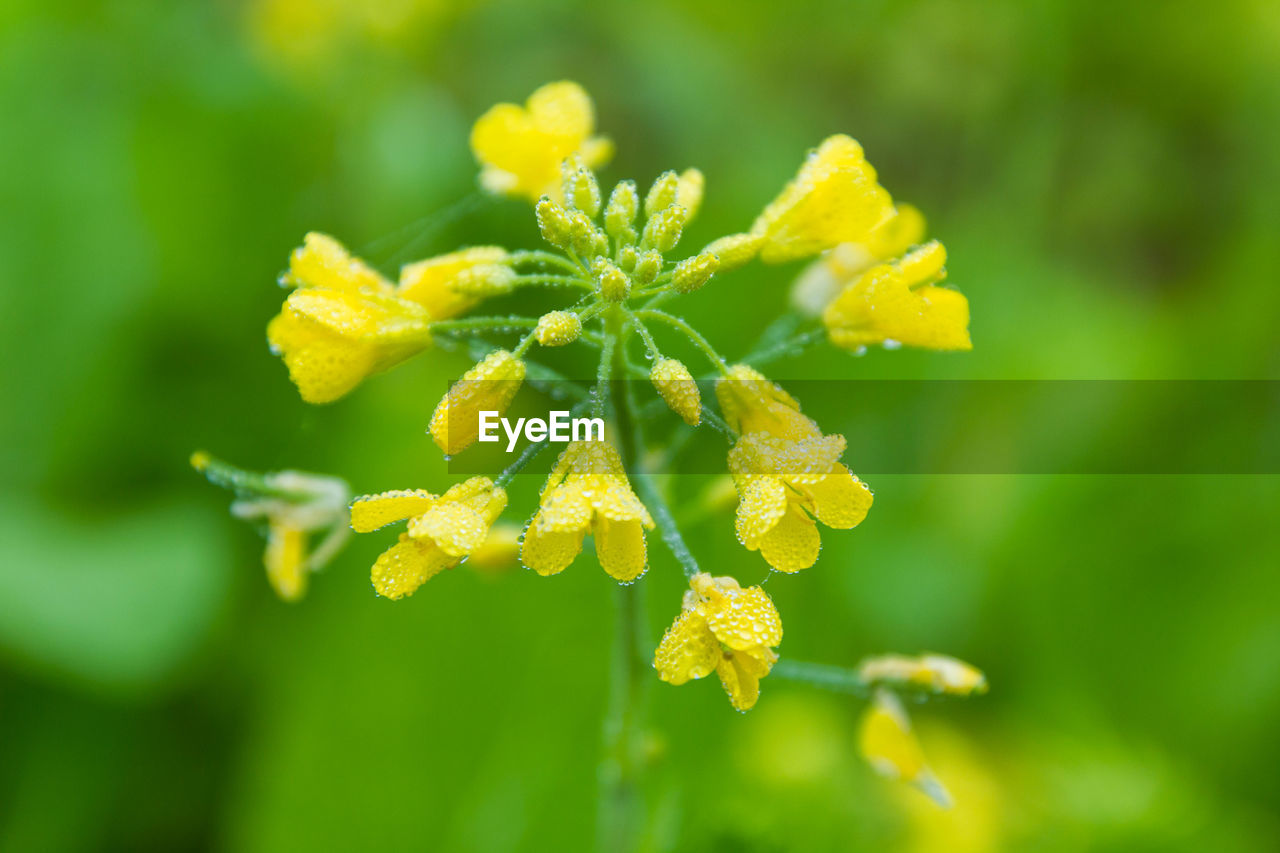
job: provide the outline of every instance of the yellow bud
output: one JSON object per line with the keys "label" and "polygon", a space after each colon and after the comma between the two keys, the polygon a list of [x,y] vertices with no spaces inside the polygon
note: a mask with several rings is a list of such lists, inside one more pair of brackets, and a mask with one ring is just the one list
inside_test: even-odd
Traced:
{"label": "yellow bud", "polygon": [[677,205],[672,205],[649,217],[644,228],[641,245],[646,248],[654,248],[661,252],[670,251],[679,241],[683,227],[687,219],[687,210]]}
{"label": "yellow bud", "polygon": [[535,212],[538,225],[544,240],[555,248],[566,249],[570,248],[572,237],[572,223],[568,214],[563,207],[547,196],[542,196],[536,205]]}
{"label": "yellow bud", "polygon": [[662,270],[663,262],[662,255],[656,251],[646,251],[640,255],[635,266],[633,276],[638,284],[644,285],[652,282]]}
{"label": "yellow bud", "polygon": [[600,254],[601,240],[605,241],[604,246],[607,251],[607,239],[590,218],[584,212],[576,211],[570,214],[570,226],[571,244],[573,251],[583,258],[593,258]]}
{"label": "yellow bud", "polygon": [[623,245],[634,243],[637,237],[634,224],[639,204],[638,194],[634,181],[626,180],[617,184],[611,194],[604,216],[606,230],[610,236]]}
{"label": "yellow bud", "polygon": [[593,268],[597,279],[598,290],[602,298],[608,301],[617,302],[624,301],[630,293],[631,278],[614,264],[604,259],[599,259]]}
{"label": "yellow bud", "polygon": [[552,311],[540,317],[535,330],[535,336],[539,344],[549,347],[562,346],[572,343],[577,340],[582,330],[582,322],[577,314],[565,311]]}
{"label": "yellow bud", "polygon": [[508,293],[513,289],[517,274],[510,266],[499,264],[480,264],[460,272],[450,283],[452,288],[459,293],[470,296],[487,297]]}
{"label": "yellow bud", "polygon": [[676,202],[680,179],[675,172],[669,170],[660,175],[655,181],[645,199],[644,210],[646,217],[650,218]]}
{"label": "yellow bud", "polygon": [[650,380],[669,408],[683,419],[687,424],[695,426],[699,424],[701,413],[701,403],[699,390],[688,368],[681,362],[675,359],[665,358],[656,362],[650,372]]}
{"label": "yellow bud", "polygon": [[726,272],[740,268],[751,261],[758,253],[764,238],[750,234],[742,233],[722,237],[714,241],[705,248],[702,252],[716,255],[719,260],[718,272]]}
{"label": "yellow bud", "polygon": [[705,251],[698,255],[684,260],[677,264],[673,272],[673,286],[679,293],[688,294],[702,287],[718,269],[719,263],[717,256]]}
{"label": "yellow bud", "polygon": [[592,171],[586,167],[581,157],[573,155],[562,162],[562,191],[567,203],[572,207],[584,212],[591,217],[595,217],[599,212],[601,204],[601,195],[597,181]]}
{"label": "yellow bud", "polygon": [[639,256],[637,249],[633,246],[625,246],[618,251],[617,262],[620,268],[629,273],[635,270]]}
{"label": "yellow bud", "polygon": [[704,195],[705,179],[702,173],[697,168],[690,168],[680,174],[675,200],[676,204],[687,209],[687,220],[692,220],[699,210]]}
{"label": "yellow bud", "polygon": [[486,410],[504,413],[523,381],[526,371],[525,363],[506,350],[495,350],[466,372],[462,378],[452,386],[433,412],[429,428],[432,438],[445,454],[451,456],[463,450],[476,441],[479,431],[479,413]]}

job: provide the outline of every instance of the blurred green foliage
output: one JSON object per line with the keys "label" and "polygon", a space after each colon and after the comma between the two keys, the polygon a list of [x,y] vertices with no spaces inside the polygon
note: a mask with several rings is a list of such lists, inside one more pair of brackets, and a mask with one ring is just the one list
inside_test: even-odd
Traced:
{"label": "blurred green foliage", "polygon": [[[608,580],[586,559],[552,580],[517,571],[495,582],[459,569],[396,605],[373,597],[366,572],[384,540],[361,536],[294,608],[275,602],[261,576],[260,542],[185,461],[198,446],[250,467],[334,471],[360,491],[442,484],[448,474],[422,431],[445,381],[466,366],[459,354],[424,357],[327,408],[305,408],[264,344],[264,325],[283,297],[272,283],[306,230],[326,230],[386,267],[467,242],[535,246],[533,217],[521,202],[475,202],[467,128],[486,107],[562,77],[585,84],[619,153],[606,179],[697,165],[708,175],[708,197],[691,242],[742,228],[793,171],[803,151],[833,131],[857,136],[894,196],[919,204],[949,249],[951,278],[972,300],[973,354],[815,352],[772,367],[778,378],[1276,378],[1280,305],[1280,10],[1274,2],[833,2],[469,3],[254,0],[220,3],[10,2],[0,9],[0,476],[0,850],[411,849],[497,851],[590,850],[613,597]],[[716,686],[651,684],[655,732],[647,850],[1273,850],[1279,848],[1280,583],[1276,477],[879,476],[871,518],[854,533],[828,536],[817,568],[769,583],[787,625],[782,654],[849,665],[870,651],[940,649],[984,666],[994,689],[984,700],[920,711],[922,739],[959,804],[947,814],[871,776],[852,749],[857,703],[773,680],[751,715],[733,714]],[[732,354],[784,307],[792,269],[750,267],[680,306]],[[705,566],[755,583],[766,574],[720,515],[689,528]],[[677,611],[680,575],[657,545],[648,590],[653,634]],[[536,482],[517,482],[511,518],[529,509]],[[1146,437],[1172,455],[1187,451],[1158,432]]]}

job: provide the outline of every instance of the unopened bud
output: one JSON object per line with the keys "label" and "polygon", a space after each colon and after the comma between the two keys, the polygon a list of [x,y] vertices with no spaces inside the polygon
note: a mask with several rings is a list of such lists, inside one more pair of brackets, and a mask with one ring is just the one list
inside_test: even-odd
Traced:
{"label": "unopened bud", "polygon": [[599,244],[598,236],[603,237],[591,219],[584,212],[576,211],[569,215],[570,223],[571,246],[574,252],[584,259],[589,259],[597,256]]}
{"label": "unopened bud", "polygon": [[577,314],[565,311],[552,311],[540,317],[535,328],[535,337],[540,345],[550,347],[567,345],[577,340],[582,330],[582,322]]}
{"label": "unopened bud", "polygon": [[564,160],[562,164],[562,189],[564,197],[570,206],[585,213],[594,218],[599,212],[601,205],[601,194],[595,175],[585,164],[579,156],[575,155]]}
{"label": "unopened bud", "polygon": [[617,254],[617,265],[626,272],[630,273],[634,271],[639,257],[639,251],[633,246],[624,246]]}
{"label": "unopened bud", "polygon": [[603,299],[613,302],[622,302],[629,296],[631,282],[629,276],[615,265],[607,260],[601,259],[596,264],[594,269],[596,274],[599,293]]}
{"label": "unopened bud", "polygon": [[763,242],[761,237],[745,233],[740,233],[719,238],[707,246],[702,252],[716,255],[719,260],[718,272],[726,272],[740,268],[752,260],[758,253]]}
{"label": "unopened bud", "polygon": [[662,269],[663,261],[662,255],[656,251],[645,251],[639,257],[632,274],[638,284],[647,285],[657,278]]}
{"label": "unopened bud", "polygon": [[486,297],[510,293],[518,276],[510,266],[497,264],[479,264],[458,273],[450,282],[450,286],[459,293],[471,296]]}
{"label": "unopened bud", "polygon": [[606,230],[621,246],[634,243],[637,236],[634,225],[639,203],[638,194],[634,181],[627,180],[619,182],[614,188],[605,209],[604,217]]}
{"label": "unopened bud", "polygon": [[667,358],[656,362],[650,370],[650,380],[669,408],[683,419],[687,424],[695,426],[699,424],[701,413],[701,403],[699,390],[688,368],[678,360]]}
{"label": "unopened bud", "polygon": [[645,199],[644,210],[646,217],[650,218],[676,202],[680,179],[674,171],[667,171],[660,175],[655,181]]}
{"label": "unopened bud", "polygon": [[676,193],[675,204],[685,208],[687,212],[687,220],[692,220],[699,210],[704,195],[705,179],[701,171],[695,168],[690,168],[680,174]]}
{"label": "unopened bud", "polygon": [[552,246],[563,250],[570,248],[572,240],[572,223],[568,212],[548,196],[542,196],[535,207],[535,213],[539,228],[544,240]]}
{"label": "unopened bud", "polygon": [[682,294],[692,293],[703,286],[717,270],[719,265],[719,259],[713,254],[705,251],[700,254],[682,261],[674,267],[672,282],[675,289]]}
{"label": "unopened bud", "polygon": [[670,251],[679,241],[687,216],[685,209],[677,205],[671,205],[652,216],[646,222],[642,237],[642,246],[656,249],[660,252]]}

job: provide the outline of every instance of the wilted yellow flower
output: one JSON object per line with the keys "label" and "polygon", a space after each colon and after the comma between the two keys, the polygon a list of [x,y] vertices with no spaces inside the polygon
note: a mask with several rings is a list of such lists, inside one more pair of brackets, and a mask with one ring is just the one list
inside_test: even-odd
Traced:
{"label": "wilted yellow flower", "polygon": [[925,234],[925,220],[920,211],[912,205],[902,204],[897,206],[894,215],[872,231],[864,242],[839,244],[816,260],[796,279],[791,291],[791,304],[804,315],[818,317],[839,293],[867,270],[878,263],[898,258],[913,246],[922,242]]}
{"label": "wilted yellow flower", "polygon": [[794,439],[821,436],[821,432],[816,423],[800,412],[800,404],[783,389],[746,364],[731,366],[726,375],[716,381],[716,394],[722,414],[730,427],[741,434],[764,432],[783,438]]}
{"label": "wilted yellow flower", "polygon": [[408,531],[400,535],[399,541],[377,559],[370,575],[377,593],[395,600],[410,594],[443,569],[454,567],[483,545],[493,523],[507,505],[507,493],[486,477],[473,477],[437,496],[423,490],[400,490],[359,497],[351,504],[351,526],[358,532],[371,532],[392,523],[408,519]]}
{"label": "wilted yellow flower", "polygon": [[465,373],[450,389],[434,410],[428,430],[437,445],[448,457],[460,452],[477,440],[479,433],[479,412],[487,411],[505,412],[521,385],[526,373],[525,363],[506,350],[495,350]]}
{"label": "wilted yellow flower", "polygon": [[569,444],[559,458],[541,493],[539,509],[530,522],[523,541],[521,557],[523,564],[544,576],[558,573],[567,567],[581,551],[583,539],[588,532],[594,536],[597,557],[604,570],[617,580],[629,583],[644,573],[647,563],[644,529],[652,529],[654,525],[649,513],[632,490],[620,457],[612,445],[604,442],[579,441]]}
{"label": "wilted yellow flower", "polygon": [[846,135],[835,135],[824,140],[818,148],[810,153],[796,176],[776,199],[768,205],[753,225],[751,234],[764,238],[759,257],[766,263],[776,263],[811,256],[844,242],[863,242],[876,227],[894,214],[891,197],[877,182],[875,171],[865,159],[861,145]]}
{"label": "wilted yellow flower", "polygon": [[891,264],[882,264],[865,272],[834,299],[822,315],[832,343],[852,350],[869,344],[904,345],[943,350],[968,350],[972,348],[968,330],[969,314],[967,299],[955,289],[933,286],[945,277],[946,251],[940,243],[932,241]]}
{"label": "wilted yellow flower", "polygon": [[677,359],[666,358],[656,361],[650,371],[650,380],[670,409],[677,414],[689,425],[698,425],[701,418],[701,402],[699,389],[687,367]]}
{"label": "wilted yellow flower", "polygon": [[375,271],[349,253],[333,238],[314,233],[306,235],[304,246],[294,252],[283,283],[296,286],[277,316],[268,323],[267,337],[272,352],[282,357],[303,399],[313,404],[335,401],[358,385],[366,376],[387,369],[430,345],[429,314],[420,304],[398,298],[393,287]]}
{"label": "wilted yellow flower", "polygon": [[757,550],[774,569],[793,573],[816,563],[821,546],[816,520],[835,529],[852,529],[865,518],[872,504],[872,491],[837,460],[845,449],[845,439],[838,435],[810,437],[791,441],[761,431],[742,436],[729,454],[729,467],[740,496],[735,528],[739,540],[750,550]]}
{"label": "wilted yellow flower", "polygon": [[516,275],[509,265],[509,256],[503,248],[494,246],[480,246],[469,248],[406,265],[401,270],[398,291],[399,296],[422,305],[433,320],[449,319],[470,310],[482,300],[487,291],[508,291]]}
{"label": "wilted yellow flower", "polygon": [[892,683],[898,685],[959,696],[968,696],[987,691],[986,676],[974,666],[953,657],[931,653],[918,656],[909,656],[892,654],[871,658],[861,663],[858,670],[861,677],[868,682]]}
{"label": "wilted yellow flower", "polygon": [[714,671],[718,674],[734,708],[743,712],[753,707],[759,697],[759,680],[768,674],[777,659],[775,648],[780,644],[783,632],[780,617],[769,596],[758,586],[742,589],[733,577],[714,577],[707,573],[699,573],[690,580],[690,591],[685,593],[682,612],[665,634],[655,652],[654,665],[663,681],[678,685],[703,677]]}
{"label": "wilted yellow flower", "polygon": [[864,757],[878,773],[888,778],[902,780],[916,787],[944,808],[951,805],[950,795],[926,763],[924,755],[900,700],[890,691],[879,689],[875,693],[862,719],[859,737],[860,749]]}
{"label": "wilted yellow flower", "polygon": [[[238,496],[231,506],[232,514],[238,518],[265,523],[267,543],[264,553],[264,563],[269,583],[283,601],[296,602],[305,594],[310,573],[322,567],[342,545],[346,537],[348,488],[345,482],[337,478],[292,471],[261,473],[242,470],[210,456],[207,452],[198,451],[189,458],[192,466],[215,484],[234,490]],[[310,546],[311,536],[325,530],[331,531],[314,551]]]}
{"label": "wilted yellow flower", "polygon": [[562,203],[561,162],[577,153],[588,168],[596,168],[606,163],[612,153],[612,143],[604,137],[593,136],[595,128],[594,108],[588,94],[576,83],[563,81],[542,86],[530,96],[524,107],[509,103],[498,103],[476,121],[471,134],[471,147],[482,168],[479,182],[491,193],[523,196],[534,202],[542,195],[549,195]]}

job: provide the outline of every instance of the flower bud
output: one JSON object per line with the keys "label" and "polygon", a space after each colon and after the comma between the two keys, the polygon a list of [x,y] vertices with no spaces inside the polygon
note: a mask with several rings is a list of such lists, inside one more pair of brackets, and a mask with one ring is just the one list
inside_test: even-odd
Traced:
{"label": "flower bud", "polygon": [[562,191],[568,205],[594,218],[599,212],[601,203],[600,190],[594,173],[586,167],[580,156],[574,155],[564,160],[561,165],[562,175]]}
{"label": "flower bud", "polygon": [[703,251],[717,256],[719,260],[718,272],[726,272],[740,268],[752,260],[758,252],[763,241],[759,236],[743,233],[720,237],[707,246]]}
{"label": "flower bud", "polygon": [[495,350],[465,373],[461,379],[452,386],[436,407],[430,422],[429,431],[436,444],[446,455],[451,456],[467,448],[477,440],[479,431],[478,416],[481,411],[505,412],[523,381],[526,371],[525,363],[506,350]]}
{"label": "flower bud", "polygon": [[570,216],[570,238],[573,251],[585,259],[596,257],[602,240],[607,240],[594,223],[586,214],[580,211],[574,211]]}
{"label": "flower bud", "polygon": [[540,345],[550,347],[567,345],[577,340],[582,330],[582,322],[577,314],[565,311],[553,311],[541,316],[535,328],[535,337]]}
{"label": "flower bud", "polygon": [[508,293],[513,289],[517,274],[510,266],[502,264],[479,264],[457,274],[450,283],[451,287],[459,293],[469,296],[486,297]]}
{"label": "flower bud", "polygon": [[676,290],[683,294],[691,293],[702,287],[712,276],[718,268],[720,260],[713,254],[705,251],[698,255],[684,260],[677,264],[673,272],[673,285]]}
{"label": "flower bud", "polygon": [[598,291],[603,299],[613,302],[620,302],[625,300],[630,292],[631,280],[624,272],[611,262],[601,258],[595,265],[594,270],[597,279]]}
{"label": "flower bud", "polygon": [[695,168],[690,168],[680,174],[676,193],[675,204],[685,208],[687,212],[687,219],[692,220],[696,215],[699,209],[704,195],[705,179],[701,171]]}
{"label": "flower bud", "polygon": [[547,196],[542,196],[536,205],[535,213],[539,228],[544,240],[554,247],[564,250],[570,248],[572,237],[572,223],[568,214],[563,207]]}
{"label": "flower bud", "polygon": [[634,246],[625,246],[619,250],[617,257],[617,265],[626,272],[630,273],[634,271],[640,255]]}
{"label": "flower bud", "polygon": [[641,245],[647,248],[654,248],[661,252],[670,251],[679,241],[687,216],[685,209],[677,205],[671,205],[648,219],[644,228]]}
{"label": "flower bud", "polygon": [[669,170],[660,175],[655,181],[646,197],[644,207],[645,216],[650,218],[676,202],[680,179],[675,172]]}
{"label": "flower bud", "polygon": [[606,230],[611,237],[621,245],[633,244],[637,237],[634,224],[639,204],[638,195],[634,181],[626,180],[618,183],[613,190],[606,208],[604,217]]}
{"label": "flower bud", "polygon": [[657,278],[662,269],[663,259],[659,252],[650,250],[642,253],[639,257],[634,269],[633,276],[638,284],[647,285]]}
{"label": "flower bud", "polygon": [[683,419],[687,424],[695,426],[699,424],[701,413],[701,403],[699,390],[688,368],[681,362],[675,359],[665,358],[656,362],[650,370],[650,380],[669,408]]}

